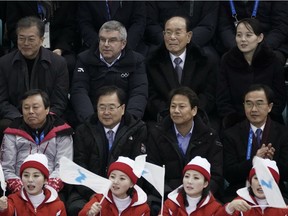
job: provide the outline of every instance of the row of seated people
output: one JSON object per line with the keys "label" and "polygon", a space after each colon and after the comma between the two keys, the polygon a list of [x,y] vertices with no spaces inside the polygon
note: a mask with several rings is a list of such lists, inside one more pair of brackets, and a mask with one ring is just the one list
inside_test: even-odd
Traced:
{"label": "row of seated people", "polygon": [[203,48],[207,56],[214,62],[220,61],[218,55],[221,55],[236,45],[233,39],[235,34],[235,22],[246,17],[252,17],[257,18],[260,22],[267,40],[267,44],[275,51],[283,63],[286,62],[288,52],[287,29],[286,19],[288,11],[288,3],[283,1],[226,1],[125,1],[90,1],[86,2],[68,1],[5,1],[1,2],[0,17],[6,24],[7,28],[6,38],[10,47],[11,41],[16,47],[17,43],[16,24],[22,18],[28,16],[37,16],[47,24],[48,33],[45,42],[45,46],[66,59],[70,73],[71,78],[75,63],[75,54],[84,49],[90,48],[99,37],[98,33],[101,26],[107,21],[112,20],[116,20],[122,23],[128,31],[128,43],[130,48],[146,56],[162,44],[163,40],[162,34],[166,20],[171,17],[178,15],[187,17],[190,21],[188,28],[193,31],[193,43]]}
{"label": "row of seated people", "polygon": [[[211,170],[210,171],[211,164],[204,158],[196,155],[183,169],[182,184],[174,190],[168,194],[166,201],[162,203],[161,210],[155,215],[162,216],[179,215],[204,216],[254,215],[287,215],[288,209],[283,198],[279,192],[275,191],[279,182],[279,170],[275,161],[268,159],[261,159],[255,156],[255,165],[250,170],[247,182],[250,184],[245,187],[241,188],[237,191],[238,197],[224,206],[218,201],[214,197],[210,190]],[[119,156],[117,160],[109,165],[107,176],[110,180],[101,178],[102,184],[102,188],[91,183],[92,178],[99,179],[99,176],[89,174],[88,180],[82,180],[81,184],[88,185],[96,192],[80,211],[78,216],[113,215],[137,215],[147,216],[154,215],[150,208],[147,202],[147,194],[136,183],[141,176],[145,176],[144,171],[153,171],[144,169],[145,160],[137,160],[146,156],[142,155],[133,160],[128,157]],[[18,192],[9,195],[8,198],[4,195],[0,198],[0,209],[1,215],[29,215],[38,214],[44,216],[53,215],[66,216],[67,212],[64,203],[59,198],[57,193],[54,188],[50,187],[46,183],[49,178],[49,169],[47,157],[41,153],[35,153],[27,156],[21,165],[20,170],[20,176],[23,186]],[[72,163],[67,159],[61,159],[60,165],[65,171],[61,170],[61,176],[65,175],[70,175],[79,172],[87,178],[88,171]],[[275,192],[271,193],[265,190],[266,185],[262,183],[264,174],[272,177],[269,182],[273,187]],[[162,174],[156,172],[154,175],[161,178]],[[63,176],[63,180],[73,182],[67,178]],[[260,167],[264,168],[264,173],[260,175],[259,172],[263,172]],[[159,185],[150,180],[160,190]],[[78,172],[72,169],[78,169]]]}
{"label": "row of seated people", "polygon": [[[50,174],[47,183],[59,192],[60,197],[66,202],[68,216],[77,215],[94,194],[92,190],[84,186],[64,185],[59,175],[59,161],[61,157],[65,156],[87,170],[104,177],[107,177],[107,168],[122,155],[133,159],[142,154],[147,154],[147,161],[160,166],[165,165],[165,196],[181,185],[183,168],[191,159],[197,156],[205,157],[211,165],[211,173],[210,188],[215,197],[224,202],[231,201],[236,195],[236,190],[244,186],[248,175],[252,167],[253,156],[276,161],[280,173],[279,186],[283,195],[287,197],[287,190],[285,186],[288,176],[287,166],[288,142],[287,127],[271,119],[269,115],[273,109],[273,92],[268,86],[261,84],[253,84],[244,94],[243,106],[245,111],[246,119],[229,128],[219,137],[216,131],[210,127],[201,114],[200,101],[196,93],[188,87],[180,87],[170,91],[169,104],[169,114],[160,122],[156,124],[146,124],[141,120],[136,118],[126,110],[125,93],[122,89],[115,86],[107,86],[99,89],[96,98],[96,110],[93,115],[76,129],[74,135],[71,127],[58,117],[50,112],[49,97],[44,91],[35,89],[26,92],[21,102],[23,117],[16,118],[9,127],[5,130],[1,148],[1,162],[8,188],[11,193],[18,191],[23,187],[19,175],[22,163],[28,155],[36,152],[45,154],[48,158]],[[154,213],[158,212],[161,201],[161,197],[146,181],[142,182],[143,188],[148,195],[148,201]]]}
{"label": "row of seated people", "polygon": [[[15,117],[21,116],[20,109],[20,98],[26,90],[36,88],[45,90],[51,100],[51,112],[64,118],[74,127],[83,122],[94,112],[95,102],[95,96],[100,87],[108,85],[115,85],[123,89],[128,94],[127,105],[127,110],[138,118],[147,120],[156,121],[167,114],[168,106],[168,92],[179,86],[188,86],[196,92],[200,99],[200,106],[208,115],[212,122],[219,122],[218,117],[223,118],[224,125],[229,125],[229,119],[243,118],[244,114],[242,103],[243,94],[252,83],[261,83],[270,86],[275,93],[274,108],[271,113],[271,118],[283,123],[282,113],[286,104],[286,93],[283,66],[275,53],[267,45],[259,22],[255,19],[244,19],[238,22],[235,42],[238,44],[223,56],[220,66],[220,70],[215,71],[216,65],[204,54],[200,48],[191,44],[193,33],[188,28],[189,19],[177,16],[169,19],[165,24],[164,44],[152,55],[146,59],[140,54],[131,50],[127,45],[127,32],[124,26],[118,21],[109,21],[103,24],[99,32],[99,44],[95,42],[94,47],[79,54],[76,65],[70,91],[70,100],[68,100],[69,84],[69,77],[65,60],[42,46],[44,38],[45,26],[41,20],[35,17],[25,17],[18,22],[17,33],[18,49],[0,58],[0,124],[2,131],[6,128]],[[67,104],[71,102],[71,107],[67,110]]]}

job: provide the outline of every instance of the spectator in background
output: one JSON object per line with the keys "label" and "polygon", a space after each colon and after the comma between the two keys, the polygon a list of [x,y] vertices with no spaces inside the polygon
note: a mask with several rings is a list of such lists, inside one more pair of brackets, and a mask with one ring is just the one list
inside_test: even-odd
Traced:
{"label": "spectator in background", "polygon": [[288,56],[288,24],[287,20],[288,2],[286,1],[263,1],[259,0],[251,1],[236,1],[232,0],[230,1],[220,1],[220,6],[219,15],[217,37],[218,35],[218,41],[217,48],[220,53],[224,53],[232,48],[236,45],[236,41],[234,40],[235,34],[235,23],[242,19],[251,17],[256,19],[260,22],[263,33],[268,46],[275,52],[280,61],[282,65],[284,65]]}
{"label": "spectator in background", "polygon": [[214,66],[219,63],[219,59],[218,55],[216,51],[212,46],[211,41],[214,35],[217,26],[219,5],[219,1],[146,1],[147,13],[147,25],[145,33],[145,38],[150,46],[150,52],[153,52],[154,48],[160,46],[164,42],[163,37],[163,32],[165,29],[165,24],[167,20],[174,16],[181,16],[185,17],[189,20],[188,24],[187,29],[192,30],[193,34],[193,40],[189,41],[204,49],[205,55],[206,55],[215,63]]}
{"label": "spectator in background", "polygon": [[[222,145],[217,135],[214,130],[205,125],[200,116],[197,114],[199,105],[199,100],[194,91],[187,87],[180,87],[171,91],[169,100],[170,108],[170,115],[163,119],[163,121],[155,126],[149,128],[149,131],[147,143],[147,161],[161,166],[165,165],[165,186],[164,190],[166,199],[166,195],[181,185],[183,176],[182,171],[184,167],[190,160],[196,156],[205,157],[211,165],[211,180],[210,182],[211,190],[214,195],[222,190],[222,168],[223,164],[222,151]],[[148,199],[150,202],[157,199],[157,194],[148,188]],[[156,202],[151,204],[153,210],[159,205],[161,204]]]}
{"label": "spectator in background", "polygon": [[[105,177],[107,176],[107,168],[112,162],[116,161],[119,156],[125,156],[133,159],[138,155],[146,153],[146,146],[143,144],[147,136],[147,130],[144,122],[139,119],[137,119],[126,111],[126,94],[122,89],[115,86],[106,86],[97,90],[97,94],[95,99],[96,109],[96,113],[90,117],[90,118],[77,128],[74,138],[74,162],[81,166],[98,175]],[[74,186],[71,194],[67,203],[68,209],[67,211],[69,216],[76,216],[83,207],[90,199],[94,192],[89,188],[82,186]]]}
{"label": "spectator in background", "polygon": [[[187,86],[197,93],[200,99],[200,107],[210,115],[215,107],[215,99],[216,75],[213,71],[214,64],[212,65],[210,60],[206,58],[199,48],[191,45],[191,40],[193,40],[193,32],[190,31],[189,26],[189,20],[183,17],[176,16],[171,18],[165,23],[164,36],[165,47],[164,43],[149,59],[147,63],[147,72],[149,83],[149,98],[147,106],[147,119],[157,120],[157,115],[168,114],[169,102],[169,92],[173,89],[182,86]],[[182,62],[178,65],[174,62],[178,59]]]}
{"label": "spectator in background", "polygon": [[50,102],[50,107],[49,111],[61,117],[66,108],[68,99],[69,82],[69,78],[66,61],[62,57],[42,47],[42,45],[44,38],[44,23],[39,19],[35,17],[26,17],[19,20],[17,27],[17,41],[18,49],[11,52],[0,58],[0,135],[2,141],[2,132],[11,122],[14,119],[21,116],[21,106],[20,102],[23,95],[27,90],[34,89],[41,89],[48,94]]}
{"label": "spectator in background", "polygon": [[20,19],[29,16],[33,16],[37,17],[42,20],[45,24],[45,32],[43,46],[50,49],[50,50],[59,55],[64,57],[67,63],[69,74],[70,81],[72,80],[72,76],[75,66],[76,61],[76,57],[75,52],[78,44],[77,43],[78,36],[77,35],[77,30],[76,13],[77,3],[72,1],[71,2],[67,1],[7,1],[7,29],[8,37],[13,43],[16,48],[17,46],[17,35],[16,31],[17,23]]}
{"label": "spectator in background", "polygon": [[120,22],[112,20],[103,24],[99,31],[99,45],[95,44],[90,49],[80,53],[77,62],[71,89],[71,102],[79,122],[83,122],[94,113],[93,105],[95,106],[96,101],[95,96],[100,87],[108,85],[115,85],[123,89],[127,95],[127,101],[125,101],[127,111],[137,117],[142,118],[146,106],[148,94],[148,84],[143,56],[133,51],[126,46],[127,42],[127,32],[124,26]]}
{"label": "spectator in background", "polygon": [[246,116],[245,120],[224,131],[223,139],[224,159],[224,176],[228,183],[228,186],[225,191],[225,202],[230,201],[236,196],[236,190],[245,186],[246,181],[249,171],[252,167],[252,160],[255,155],[262,158],[266,158],[275,160],[279,169],[281,178],[279,184],[280,189],[283,194],[288,194],[282,181],[286,181],[288,177],[288,169],[287,171],[288,161],[287,157],[288,151],[288,136],[287,134],[288,128],[272,120],[269,116],[274,105],[272,98],[273,98],[273,92],[269,87],[264,85],[254,84],[249,87],[245,94],[244,103],[244,108]]}
{"label": "spectator in background", "polygon": [[271,113],[271,118],[282,123],[283,123],[282,113],[286,104],[286,93],[284,77],[284,70],[283,66],[275,54],[266,44],[266,40],[258,20],[249,18],[238,21],[235,39],[237,46],[233,48],[222,57],[220,69],[220,73],[218,77],[217,98],[217,106],[219,114],[223,119],[224,127],[229,127],[230,123],[233,124],[233,119],[240,120],[245,118],[243,103],[243,96],[251,84],[260,83],[267,85],[275,92],[275,98],[273,98],[273,109]]}
{"label": "spectator in background", "polygon": [[[72,160],[73,152],[72,128],[56,115],[49,114],[50,108],[50,103],[48,95],[44,91],[37,89],[26,91],[23,96],[21,101],[23,117],[16,118],[4,132],[4,136],[1,148],[1,162],[8,190],[12,193],[14,193],[20,190],[22,186],[20,171],[21,165],[26,157],[31,154],[37,153],[41,153],[45,154],[48,160],[48,168],[50,173],[47,181],[49,185],[59,192],[64,186],[59,176],[59,161],[62,156],[64,156]],[[64,192],[62,196],[64,197]]]}
{"label": "spectator in background", "polygon": [[82,37],[83,41],[83,48],[86,49],[90,48],[94,43],[98,41],[99,37],[99,31],[101,27],[104,23],[109,21],[114,20],[118,21],[124,25],[127,30],[127,41],[129,48],[142,54],[145,55],[146,49],[142,40],[146,25],[146,10],[144,1],[127,1],[117,0],[113,1],[107,0],[101,1],[91,1],[79,2],[78,13],[78,22]]}

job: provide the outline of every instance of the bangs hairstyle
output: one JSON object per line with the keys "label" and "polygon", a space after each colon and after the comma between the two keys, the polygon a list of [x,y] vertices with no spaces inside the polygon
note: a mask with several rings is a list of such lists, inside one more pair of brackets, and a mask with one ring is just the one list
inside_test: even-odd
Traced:
{"label": "bangs hairstyle", "polygon": [[23,104],[23,102],[24,100],[31,96],[38,95],[40,95],[42,99],[45,109],[48,109],[46,108],[50,107],[50,102],[48,94],[44,91],[39,89],[32,89],[28,91],[24,93],[24,94],[21,99],[21,108]]}
{"label": "bangs hairstyle", "polygon": [[253,18],[244,18],[246,19],[241,19],[243,20],[238,21],[236,29],[237,29],[240,23],[244,24],[244,25],[249,31],[254,32],[254,34],[258,36],[262,33],[263,33],[263,31],[260,23],[257,19]]}

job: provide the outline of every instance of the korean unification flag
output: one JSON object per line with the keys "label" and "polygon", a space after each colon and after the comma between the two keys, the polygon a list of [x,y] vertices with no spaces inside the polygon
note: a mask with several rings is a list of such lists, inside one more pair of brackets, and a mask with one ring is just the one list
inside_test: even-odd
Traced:
{"label": "korean unification flag", "polygon": [[88,187],[97,193],[104,194],[102,195],[107,196],[107,194],[112,184],[112,182],[108,179],[104,178],[89,171],[78,165],[72,161],[65,157],[61,157],[60,162],[60,178],[61,178],[63,182],[74,185],[82,185]]}
{"label": "korean unification flag", "polygon": [[146,162],[145,165],[144,171],[143,171],[142,175],[150,184],[154,186],[157,191],[159,192],[162,197],[164,197],[164,187],[165,179],[164,181],[165,175],[165,168],[151,163]]}
{"label": "korean unification flag", "polygon": [[269,205],[269,206],[277,208],[286,208],[286,205],[283,198],[278,186],[268,168],[265,164],[263,159],[259,157],[255,156],[253,159],[253,165],[255,169],[258,180],[264,192],[267,201]]}

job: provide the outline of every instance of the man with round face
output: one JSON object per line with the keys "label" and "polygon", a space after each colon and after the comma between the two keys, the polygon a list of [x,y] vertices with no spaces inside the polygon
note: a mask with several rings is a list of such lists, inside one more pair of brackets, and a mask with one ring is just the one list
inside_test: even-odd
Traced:
{"label": "man with round face", "polygon": [[189,27],[189,18],[178,16],[174,16],[167,20],[165,24],[163,34],[164,44],[148,58],[147,69],[149,84],[149,98],[147,106],[147,117],[153,120],[157,120],[157,117],[166,115],[168,108],[168,94],[171,90],[180,86],[189,86],[199,96],[201,107],[209,114],[214,111],[215,103],[214,97],[215,89],[215,77],[216,73],[212,71],[214,67],[209,60],[212,60],[206,57],[203,50],[193,44],[193,34]]}
{"label": "man with round face", "polygon": [[[279,168],[281,178],[286,179],[288,176],[287,168],[288,164],[288,160],[286,156],[288,153],[288,142],[287,127],[272,120],[269,115],[273,108],[273,91],[268,86],[261,84],[254,84],[249,87],[244,96],[243,105],[245,111],[246,119],[231,127],[225,130],[222,141],[223,141],[224,157],[224,176],[229,183],[229,186],[226,191],[226,201],[229,201],[235,197],[235,191],[244,186],[249,172],[252,166],[252,159],[255,155],[259,157],[274,160],[276,161]],[[287,192],[281,181],[279,182],[280,189],[283,193]]]}
{"label": "man with round face", "polygon": [[62,116],[67,107],[69,84],[69,78],[66,61],[62,57],[43,47],[42,46],[44,38],[44,23],[38,17],[26,17],[19,20],[17,24],[17,49],[0,58],[0,134],[0,138],[2,141],[2,130],[8,127],[12,120],[21,116],[20,102],[22,97],[25,92],[31,89],[40,89],[45,90],[49,97],[51,103],[50,106],[50,112]]}
{"label": "man with round face", "polygon": [[71,127],[64,122],[61,118],[54,114],[49,113],[50,109],[50,101],[47,93],[39,89],[33,89],[24,93],[21,102],[22,112],[23,116],[14,119],[10,126],[5,130],[1,148],[1,162],[6,181],[7,181],[7,189],[12,193],[16,192],[21,189],[22,183],[19,174],[20,166],[26,157],[31,154],[39,152],[45,154],[48,160],[49,170],[51,171],[48,180],[48,184],[58,191],[62,191],[64,185],[63,184],[59,176],[59,159],[64,156],[72,160],[73,154],[73,142],[72,137],[73,131]]}
{"label": "man with round face", "polygon": [[[169,115],[156,125],[149,128],[147,144],[147,161],[156,164],[160,166],[165,165],[165,188],[168,188],[170,192],[177,188],[182,182],[183,175],[182,171],[184,167],[190,160],[196,156],[199,156],[207,158],[211,165],[211,173],[212,173],[210,185],[214,194],[216,194],[219,187],[221,187],[222,177],[222,145],[219,140],[217,133],[207,125],[204,122],[199,113],[199,99],[195,92],[188,87],[180,87],[170,91],[169,104]],[[152,192],[154,191],[148,191],[151,197],[158,196]]]}
{"label": "man with round face", "polygon": [[127,46],[127,32],[123,24],[115,20],[111,20],[104,23],[99,31],[99,41],[93,45],[90,49],[80,53],[77,61],[71,88],[71,102],[78,121],[82,123],[90,117],[94,113],[94,109],[97,105],[95,99],[98,89],[104,86],[114,85],[124,90],[128,97],[127,99],[126,108],[128,112],[141,119],[143,117],[148,95],[148,84],[144,60],[142,55],[133,51]]}
{"label": "man with round face", "polygon": [[[97,94],[95,98],[95,109],[94,114],[76,129],[74,139],[74,161],[81,166],[98,175],[105,177],[107,176],[107,167],[113,162],[117,160],[119,156],[125,156],[133,159],[138,155],[146,153],[146,147],[144,143],[147,135],[147,131],[145,123],[141,120],[133,116],[126,108],[127,98],[124,90],[116,86],[105,86],[97,90]],[[67,202],[68,210],[68,215],[72,216],[76,216],[90,198],[94,193],[91,189],[78,186],[73,187],[71,195]],[[113,42],[112,38],[106,39],[105,43]]]}

